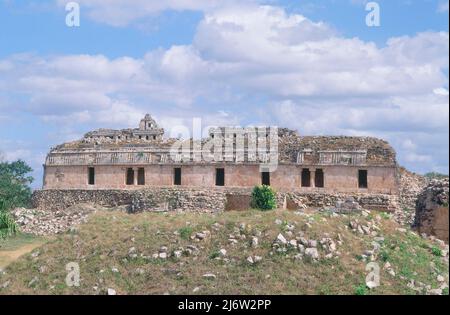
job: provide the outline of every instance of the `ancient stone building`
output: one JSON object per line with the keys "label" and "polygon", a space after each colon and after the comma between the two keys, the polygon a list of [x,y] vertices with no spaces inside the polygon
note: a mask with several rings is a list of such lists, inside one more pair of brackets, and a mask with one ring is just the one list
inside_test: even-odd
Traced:
{"label": "ancient stone building", "polygon": [[398,188],[396,155],[392,147],[385,141],[370,137],[300,136],[296,131],[266,127],[258,128],[219,128],[211,129],[208,137],[197,140],[190,139],[184,140],[164,137],[164,132],[150,116],[146,115],[141,121],[138,128],[119,130],[101,129],[87,133],[81,140],[63,144],[51,149],[45,161],[43,186],[44,190],[95,190],[110,189],[129,190],[148,187],[215,188],[219,189],[252,187],[259,184],[268,184],[280,191],[337,193],[397,194]]}

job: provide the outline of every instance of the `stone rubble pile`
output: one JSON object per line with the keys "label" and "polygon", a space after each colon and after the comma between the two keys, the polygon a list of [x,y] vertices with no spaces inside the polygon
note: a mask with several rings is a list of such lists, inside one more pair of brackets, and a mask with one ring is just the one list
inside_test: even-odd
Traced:
{"label": "stone rubble pile", "polygon": [[420,233],[430,234],[435,235],[442,239],[446,240],[448,243],[449,235],[449,218],[448,209],[449,187],[449,178],[437,180],[437,179],[431,181],[427,187],[422,191],[418,197],[416,204],[416,212],[414,224],[414,227],[418,229]]}
{"label": "stone rubble pile", "polygon": [[332,210],[333,212],[344,213],[349,213],[362,211],[362,208],[359,203],[354,200],[354,198],[350,197],[345,199],[345,201],[337,201],[335,206]]}
{"label": "stone rubble pile", "polygon": [[81,205],[70,207],[64,211],[46,211],[38,209],[33,209],[17,208],[11,211],[12,215],[22,232],[38,235],[51,235],[65,232],[82,223],[86,222],[88,215],[96,211],[97,208],[88,204],[81,204]]}
{"label": "stone rubble pile", "polygon": [[292,224],[287,224],[286,227],[287,231],[284,234],[280,232],[274,241],[273,240],[271,254],[276,253],[284,255],[288,258],[292,257],[296,260],[301,260],[305,259],[306,261],[315,262],[319,261],[321,259],[338,259],[341,254],[337,249],[337,245],[342,245],[342,239],[339,234],[337,242],[327,235],[319,240],[311,239],[307,239],[302,231],[295,233],[295,226]]}
{"label": "stone rubble pile", "polygon": [[399,168],[399,206],[395,212],[393,217],[395,221],[402,225],[409,226],[413,224],[415,215],[415,211],[416,201],[418,197],[421,192],[427,185],[429,181],[426,177],[410,172],[404,168]]}
{"label": "stone rubble pile", "polygon": [[362,209],[367,209],[383,211],[394,212],[398,207],[398,196],[394,195],[382,194],[354,193],[324,193],[290,192],[286,193],[280,192],[278,204],[281,204],[285,197],[288,201],[288,207],[291,205],[296,205],[296,209],[309,208],[322,208],[334,212],[344,212],[347,210],[348,212],[359,211]]}
{"label": "stone rubble pile", "polygon": [[395,165],[395,151],[386,141],[372,137],[329,136],[300,136],[296,131],[285,128],[278,128],[279,138],[279,157],[281,161],[292,162],[296,162],[297,154],[300,150],[311,150],[316,153],[313,156],[312,162],[319,162],[319,156],[317,152],[326,150],[337,151],[354,151],[367,150],[367,162],[371,164],[380,165]]}

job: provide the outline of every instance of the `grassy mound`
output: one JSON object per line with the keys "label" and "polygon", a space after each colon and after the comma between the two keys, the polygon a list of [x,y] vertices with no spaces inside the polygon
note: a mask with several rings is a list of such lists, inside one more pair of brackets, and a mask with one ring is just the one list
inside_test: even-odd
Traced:
{"label": "grassy mound", "polygon": [[[337,215],[313,212],[301,214],[287,211],[276,210],[270,212],[250,211],[215,214],[173,213],[146,213],[131,215],[116,211],[100,211],[92,215],[88,221],[77,229],[59,236],[8,266],[0,277],[0,294],[106,294],[110,288],[119,294],[376,294],[419,294],[436,290],[448,281],[448,258],[442,257],[444,248],[421,238],[413,232],[402,230],[390,219],[375,212],[363,215]],[[380,286],[373,289],[365,287],[366,265],[372,259],[380,265]],[[70,287],[66,285],[66,265],[71,262],[79,263],[80,270],[80,287]],[[317,256],[307,254],[300,249],[302,243],[309,247],[317,249]],[[365,228],[370,226],[370,231],[355,228],[355,222]],[[331,251],[328,242],[334,243],[336,248]]]}

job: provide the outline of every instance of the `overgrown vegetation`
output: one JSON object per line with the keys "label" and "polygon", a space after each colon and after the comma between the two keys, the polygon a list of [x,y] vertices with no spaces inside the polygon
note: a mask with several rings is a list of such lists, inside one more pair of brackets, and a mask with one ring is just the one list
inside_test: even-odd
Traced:
{"label": "overgrown vegetation", "polygon": [[442,250],[439,248],[435,246],[432,247],[432,252],[434,256],[441,257],[442,255]]}
{"label": "overgrown vegetation", "polygon": [[276,194],[274,190],[269,186],[265,185],[261,185],[259,186],[255,186],[252,192],[252,206],[253,208],[263,210],[263,211],[272,210],[276,208]]}
{"label": "overgrown vegetation", "polygon": [[355,295],[367,295],[368,289],[366,285],[364,284],[362,284],[360,285],[355,288]]}
{"label": "overgrown vegetation", "polygon": [[[385,237],[376,261],[381,267],[380,286],[371,290],[365,285],[367,260],[360,256],[367,250],[372,248],[373,236],[356,233],[346,228],[351,220],[358,219],[361,224],[366,224],[368,219],[359,215],[335,217],[326,213],[307,212],[300,215],[294,211],[281,210],[261,212],[257,210],[224,212],[216,214],[178,213],[142,213],[131,215],[117,211],[99,211],[76,230],[61,235],[6,267],[4,275],[0,275],[0,294],[105,294],[108,288],[113,288],[119,294],[344,294],[352,295],[393,294],[423,294],[408,287],[410,281],[421,282],[434,288],[441,286],[436,279],[438,274],[448,278],[448,264],[444,263],[443,258],[433,255],[432,247],[438,245],[411,232],[400,232],[395,221],[382,219],[378,222],[379,234]],[[300,233],[308,240],[329,237],[336,241],[341,238],[343,244],[337,244],[337,250],[341,253],[339,258],[327,259],[323,248],[317,243],[320,259],[315,261],[294,258],[298,251],[290,248],[283,254],[277,254],[273,246],[274,241],[280,233],[291,239]],[[65,281],[67,274],[65,267],[68,262],[78,262],[80,267],[81,278],[80,287],[67,287]],[[164,247],[171,256],[164,259],[152,257]],[[207,230],[211,232],[201,240],[189,236]],[[396,272],[395,276],[390,275],[384,267],[388,261]],[[248,257],[260,256],[262,260],[253,264],[248,262]],[[180,248],[185,248],[181,257],[173,254]],[[258,239],[257,247],[252,245],[252,239],[255,235]],[[198,249],[189,254],[185,250],[193,246]],[[205,277],[205,273],[216,277]],[[286,223],[293,227],[288,229]]]}
{"label": "overgrown vegetation", "polygon": [[33,170],[23,161],[19,160],[14,162],[0,162],[0,238],[4,238],[13,235],[17,232],[17,226],[9,213],[9,210],[15,207],[28,206],[31,198],[31,189],[28,185],[32,183],[33,178],[27,175]]}
{"label": "overgrown vegetation", "polygon": [[33,170],[23,160],[19,160],[14,162],[0,162],[0,209],[7,210],[16,207],[24,207],[29,205],[31,194],[31,189],[29,186],[33,181],[33,177],[27,175]]}
{"label": "overgrown vegetation", "polygon": [[17,233],[17,226],[15,222],[11,216],[7,211],[0,211],[0,239],[8,237]]}

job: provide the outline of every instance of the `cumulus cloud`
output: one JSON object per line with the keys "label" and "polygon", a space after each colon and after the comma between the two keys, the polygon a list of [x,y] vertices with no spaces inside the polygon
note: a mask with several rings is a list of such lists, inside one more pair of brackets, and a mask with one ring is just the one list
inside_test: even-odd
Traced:
{"label": "cumulus cloud", "polygon": [[[33,113],[46,121],[74,126],[66,132],[71,135],[79,122],[99,127],[133,126],[146,111],[154,114],[166,128],[180,122],[187,123],[187,117],[198,116],[204,118],[206,124],[222,124],[271,123],[298,129],[304,134],[329,134],[372,135],[387,138],[398,148],[401,161],[416,170],[448,168],[448,140],[444,146],[442,140],[448,139],[448,68],[449,36],[447,32],[424,32],[416,35],[391,38],[382,49],[373,43],[356,38],[343,38],[330,26],[322,22],[315,22],[299,14],[289,14],[283,9],[271,6],[227,7],[215,6],[217,1],[168,1],[172,9],[209,7],[198,27],[193,44],[153,50],[141,58],[126,57],[113,59],[100,55],[46,56],[20,55],[0,60],[0,91],[19,93],[29,101],[20,103],[17,109]],[[90,1],[92,13],[109,1]],[[147,12],[157,12],[165,9],[149,1]],[[125,13],[118,21],[127,22],[133,18]],[[126,2],[115,0],[117,9]],[[146,6],[147,2],[135,1],[140,5]]]}
{"label": "cumulus cloud", "polygon": [[[89,17],[96,21],[108,24],[114,26],[124,26],[146,17],[154,17],[162,12],[169,10],[182,11],[208,11],[223,6],[235,5],[236,3],[243,4],[256,2],[256,0],[169,0],[162,1],[156,0],[135,0],[131,1],[127,0],[77,0],[82,10],[87,10]],[[55,0],[59,6],[65,6],[68,0]]]}

